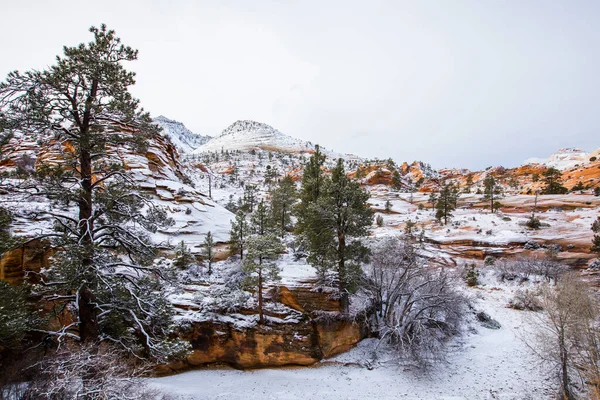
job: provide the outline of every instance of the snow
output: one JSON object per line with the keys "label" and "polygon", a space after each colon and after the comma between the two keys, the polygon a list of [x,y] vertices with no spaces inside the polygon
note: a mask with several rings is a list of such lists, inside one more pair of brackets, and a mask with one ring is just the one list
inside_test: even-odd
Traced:
{"label": "snow", "polygon": [[[200,154],[208,152],[216,152],[238,150],[247,151],[259,149],[291,153],[312,153],[315,149],[315,145],[310,142],[300,140],[284,134],[269,125],[260,122],[244,120],[245,121],[237,121],[224,130],[220,135],[210,140],[201,146],[194,150],[193,154]],[[336,153],[321,147],[323,153],[333,158],[342,157],[348,159],[356,159],[359,157]]]}
{"label": "snow", "polygon": [[[547,373],[521,338],[527,328],[534,328],[530,312],[513,310],[505,307],[516,286],[500,285],[490,277],[484,277],[485,286],[469,290],[473,296],[476,309],[485,311],[502,325],[497,331],[477,326],[454,343],[446,360],[437,364],[428,370],[421,370],[407,363],[400,363],[388,352],[384,352],[373,362],[373,350],[377,343],[376,339],[366,339],[351,351],[309,367],[296,367],[242,371],[224,367],[207,367],[173,376],[149,379],[151,385],[167,393],[181,396],[186,399],[324,399],[435,399],[458,400],[495,399],[551,399],[552,390],[548,386]],[[372,370],[366,369],[367,362],[373,366]]]}
{"label": "snow", "polygon": [[196,134],[187,129],[183,123],[169,119],[161,115],[153,120],[154,122],[164,129],[162,132],[163,136],[168,137],[180,153],[189,153],[212,138],[209,136],[204,136]]}
{"label": "snow", "polygon": [[549,167],[552,167],[563,171],[569,169],[574,168],[575,166],[588,163],[591,155],[581,149],[575,148],[564,148],[553,154],[547,159],[539,158],[530,158],[525,160],[525,164],[543,164]]}

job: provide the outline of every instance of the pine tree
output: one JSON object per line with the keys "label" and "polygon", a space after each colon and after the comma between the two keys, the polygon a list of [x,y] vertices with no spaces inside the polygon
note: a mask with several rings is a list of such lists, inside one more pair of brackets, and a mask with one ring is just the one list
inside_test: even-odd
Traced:
{"label": "pine tree", "polygon": [[315,146],[315,151],[311,156],[303,171],[303,175],[300,194],[300,202],[297,209],[298,222],[297,227],[298,233],[302,233],[304,226],[304,220],[307,216],[307,207],[318,200],[323,185],[324,175],[322,170],[325,160],[325,155],[322,154],[318,145]]}
{"label": "pine tree", "polygon": [[473,174],[471,173],[469,173],[466,178],[466,181],[464,193],[469,193],[471,192],[471,188],[474,184],[473,178]]}
{"label": "pine tree", "polygon": [[430,195],[427,202],[430,204],[431,204],[431,208],[434,209],[438,199],[438,195],[436,192],[432,191],[430,194]]}
{"label": "pine tree", "polygon": [[182,240],[176,248],[175,253],[175,257],[173,263],[173,265],[180,269],[187,269],[193,262],[194,264],[195,259],[189,249],[186,245]]}
{"label": "pine tree", "polygon": [[[40,142],[68,143],[71,151],[65,154],[65,165],[54,168],[42,166],[38,170],[39,185],[50,199],[65,205],[76,204],[77,214],[46,212],[55,221],[56,233],[52,235],[54,247],[62,250],[54,256],[54,263],[48,272],[44,293],[51,297],[61,292],[65,306],[72,310],[77,337],[82,342],[112,341],[126,347],[130,352],[161,357],[169,352],[163,339],[169,332],[172,312],[157,277],[161,272],[152,267],[155,249],[150,243],[147,233],[170,221],[164,212],[151,204],[135,187],[119,159],[109,148],[125,147],[138,152],[145,152],[149,138],[158,134],[159,129],[127,89],[134,84],[134,73],[126,70],[122,63],[137,59],[137,51],[120,43],[114,32],[104,26],[90,28],[94,41],[74,47],[64,47],[64,56],[57,57],[56,63],[46,70],[10,73],[4,83],[0,84],[0,112],[9,127],[37,137]],[[67,335],[64,330],[56,335]]]}
{"label": "pine tree", "polygon": [[238,210],[233,221],[231,221],[230,241],[230,245],[231,251],[235,252],[239,252],[241,260],[243,258],[244,248],[250,232],[250,228],[243,210]]}
{"label": "pine tree", "polygon": [[392,178],[391,182],[392,184],[392,188],[395,190],[400,190],[402,187],[402,181],[401,176],[398,170],[396,169],[394,169],[392,174]]}
{"label": "pine tree", "polygon": [[447,225],[449,219],[452,215],[452,211],[456,210],[457,201],[459,194],[457,189],[452,183],[448,183],[443,186],[439,193],[436,203],[436,219],[441,222],[442,218],[444,221],[444,225]]}
{"label": "pine tree", "polygon": [[483,195],[484,200],[489,201],[490,207],[491,212],[493,213],[498,210],[499,204],[498,200],[502,195],[502,187],[500,186],[492,175],[488,175],[484,180],[484,197]]}
{"label": "pine tree", "polygon": [[309,256],[309,262],[323,268],[334,268],[338,276],[338,286],[342,310],[347,313],[349,304],[349,293],[356,291],[360,275],[360,263],[367,259],[368,251],[361,243],[360,238],[369,235],[369,228],[373,222],[373,212],[368,205],[369,193],[362,189],[359,183],[347,177],[345,173],[343,160],[339,159],[336,166],[332,171],[331,179],[325,180],[320,198],[308,207],[310,218],[307,225]]}
{"label": "pine tree", "polygon": [[259,323],[264,325],[263,302],[263,289],[266,282],[279,280],[279,269],[275,261],[280,257],[281,253],[285,250],[278,237],[272,234],[265,235],[253,236],[248,240],[247,247],[247,254],[242,265],[242,270],[250,275],[247,284],[256,288],[258,300],[259,318]]}
{"label": "pine tree", "polygon": [[384,207],[386,213],[390,213],[392,209],[392,204],[389,199],[387,200],[386,201]]}
{"label": "pine tree", "polygon": [[243,206],[245,210],[252,213],[254,211],[254,207],[257,202],[257,197],[258,190],[256,186],[252,185],[246,185],[244,191],[243,202]]}
{"label": "pine tree", "polygon": [[275,224],[278,225],[281,232],[281,237],[284,237],[286,230],[286,226],[291,223],[291,215],[292,209],[297,200],[297,192],[296,185],[292,178],[288,175],[283,178],[275,189],[271,193],[272,214]]}
{"label": "pine tree", "polygon": [[543,190],[543,194],[565,194],[569,190],[562,185],[562,175],[561,171],[555,168],[551,167],[546,170],[543,174],[544,177],[544,181],[546,185]]}
{"label": "pine tree", "polygon": [[208,263],[208,274],[211,275],[212,273],[212,264],[215,256],[214,245],[215,245],[211,231],[209,231],[206,235],[203,245],[204,249],[204,255]]}
{"label": "pine tree", "polygon": [[29,288],[23,284],[18,286],[12,286],[6,282],[0,281],[0,346],[4,349],[11,349],[21,347],[28,332],[34,329],[39,329],[42,321],[32,302],[28,300],[29,292]]}
{"label": "pine tree", "polygon": [[272,232],[274,230],[272,225],[271,212],[267,204],[264,200],[261,200],[256,207],[254,212],[251,216],[250,223],[251,221],[250,229],[251,233],[258,235],[265,235]]}
{"label": "pine tree", "polygon": [[18,240],[11,235],[10,231],[10,227],[13,220],[12,213],[5,208],[0,207],[0,255],[6,251],[14,247],[18,244]]}
{"label": "pine tree", "polygon": [[267,165],[264,177],[265,181],[266,184],[271,185],[279,175],[277,168]]}

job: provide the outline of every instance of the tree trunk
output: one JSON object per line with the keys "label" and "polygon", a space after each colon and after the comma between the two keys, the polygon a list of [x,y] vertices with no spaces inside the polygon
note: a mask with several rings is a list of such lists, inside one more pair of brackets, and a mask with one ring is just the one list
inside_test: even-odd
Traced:
{"label": "tree trunk", "polygon": [[[263,297],[262,292],[263,288],[262,269],[262,267],[260,267],[258,273],[258,297],[259,319],[259,324],[264,324],[263,305]],[[262,266],[262,259],[260,259],[260,263]]]}
{"label": "tree trunk", "polygon": [[344,280],[345,270],[345,236],[342,234],[338,234],[338,267],[339,283],[340,301],[340,305],[341,311],[345,314],[347,314],[349,310],[349,299]]}
{"label": "tree trunk", "polygon": [[282,240],[284,238],[285,230],[285,205],[282,206],[281,227],[281,236]]}
{"label": "tree trunk", "polygon": [[[90,287],[95,282],[95,274],[93,262],[94,256],[93,229],[92,212],[93,214],[92,193],[92,173],[91,156],[89,152],[84,149],[80,149],[80,157],[81,189],[79,194],[78,205],[79,209],[78,226],[80,238],[83,248],[83,256],[81,260],[81,271],[82,285],[78,292],[79,320],[80,325],[79,328],[81,342],[94,341],[99,337],[99,330],[96,315],[95,297]],[[81,137],[83,147],[87,144],[85,140],[89,140],[86,134]]]}

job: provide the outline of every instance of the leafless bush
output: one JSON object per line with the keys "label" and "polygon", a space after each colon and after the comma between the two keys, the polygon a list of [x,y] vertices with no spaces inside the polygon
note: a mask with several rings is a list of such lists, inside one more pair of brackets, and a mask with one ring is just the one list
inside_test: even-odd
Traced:
{"label": "leafless bush", "polygon": [[374,251],[371,264],[366,277],[365,287],[372,298],[376,309],[376,328],[379,332],[382,341],[386,341],[402,353],[409,356],[422,365],[427,365],[429,361],[443,356],[446,342],[453,336],[458,334],[464,318],[467,301],[455,288],[457,284],[454,278],[443,270],[430,270],[426,268],[410,243],[392,239],[383,242],[380,247]]}
{"label": "leafless bush", "polygon": [[495,269],[498,277],[502,282],[504,280],[521,282],[528,281],[533,276],[537,276],[542,277],[548,281],[555,281],[563,274],[568,271],[568,267],[558,261],[551,255],[547,255],[543,257],[525,257],[514,259],[506,259],[500,260],[495,263]]}
{"label": "leafless bush", "polygon": [[537,290],[530,290],[527,289],[523,290],[517,290],[508,305],[509,307],[517,310],[521,310],[538,311],[542,310],[542,306],[541,301],[539,297],[541,293]]}
{"label": "leafless bush", "polygon": [[547,285],[542,289],[541,302],[544,312],[540,313],[535,345],[530,345],[542,360],[552,367],[561,390],[561,398],[568,399],[575,399],[580,388],[587,383],[590,395],[594,396],[600,388],[600,331],[597,323],[600,316],[600,309],[596,296],[587,285],[574,274],[565,274],[553,285]]}
{"label": "leafless bush", "polygon": [[85,346],[74,345],[63,347],[53,355],[31,367],[37,370],[35,377],[24,386],[24,390],[14,399],[23,400],[64,400],[68,399],[103,400],[117,400],[167,399],[157,391],[147,388],[141,378],[148,370],[137,365],[127,362],[122,352],[112,347],[104,345],[99,347],[91,345]]}

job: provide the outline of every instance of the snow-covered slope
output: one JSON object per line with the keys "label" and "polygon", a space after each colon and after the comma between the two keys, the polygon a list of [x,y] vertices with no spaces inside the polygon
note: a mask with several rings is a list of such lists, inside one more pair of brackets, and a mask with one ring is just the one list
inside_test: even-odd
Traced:
{"label": "snow-covered slope", "polygon": [[276,151],[293,153],[310,152],[314,151],[315,145],[310,142],[303,141],[284,134],[278,130],[266,124],[254,121],[243,120],[245,121],[237,121],[224,130],[219,136],[212,139],[195,150],[194,153],[199,154],[205,152],[227,150],[234,150],[249,151],[255,149],[261,149],[271,151]]}
{"label": "snow-covered slope", "polygon": [[532,158],[526,160],[524,164],[541,164],[561,170],[566,170],[574,167],[578,164],[582,164],[588,162],[590,155],[582,149],[576,148],[563,148],[546,159]]}
{"label": "snow-covered slope", "polygon": [[211,136],[204,136],[194,133],[187,129],[183,123],[169,119],[161,115],[153,120],[155,123],[162,127],[163,131],[162,132],[163,136],[168,137],[180,153],[190,153],[197,148],[211,139]]}

